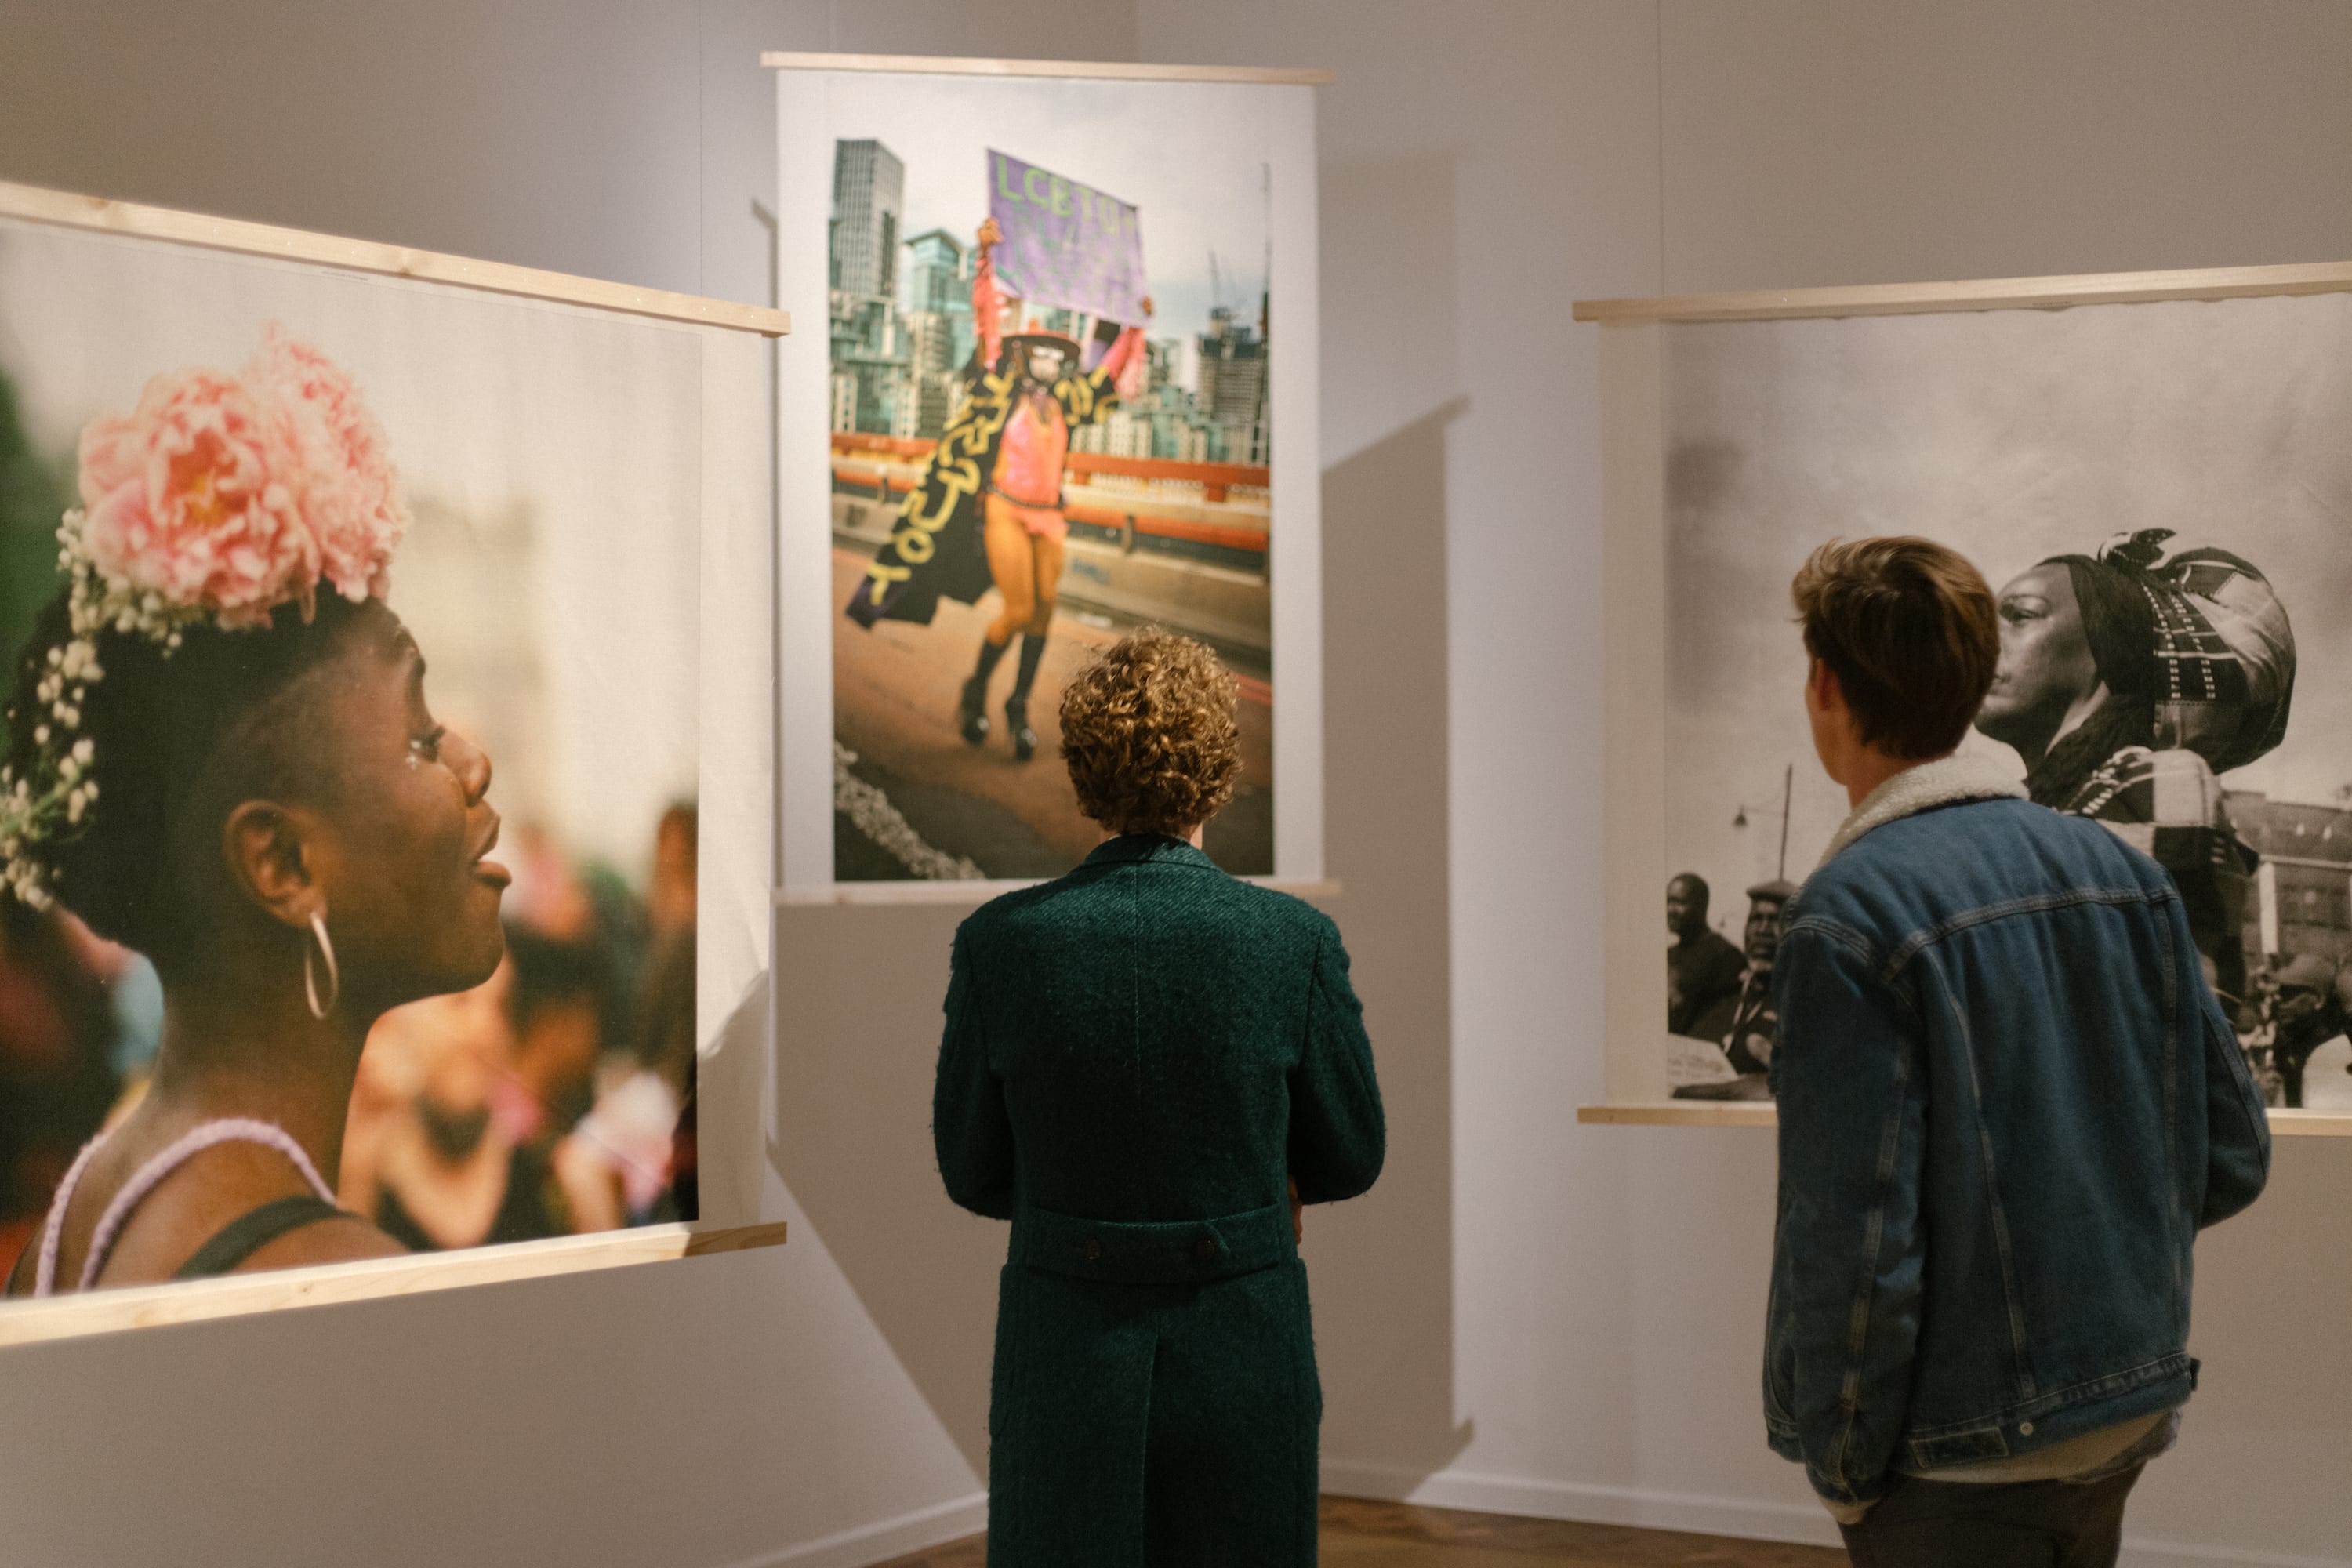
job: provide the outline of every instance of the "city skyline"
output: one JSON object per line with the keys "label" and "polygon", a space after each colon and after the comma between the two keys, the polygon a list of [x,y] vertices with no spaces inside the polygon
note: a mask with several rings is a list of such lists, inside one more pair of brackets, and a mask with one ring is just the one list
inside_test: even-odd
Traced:
{"label": "city skyline", "polygon": [[[1152,336],[1187,336],[1203,329],[1218,300],[1252,325],[1267,282],[1266,131],[1262,96],[1233,83],[1026,82],[877,77],[826,84],[834,132],[837,141],[877,140],[904,165],[899,237],[942,228],[968,247],[988,210],[986,150],[992,145],[1103,190],[1139,208],[1145,264],[1156,308]],[[1213,290],[1209,257],[1214,252],[1223,289]]]}
{"label": "city skyline", "polygon": [[[919,229],[908,217],[907,192],[914,165],[879,137],[835,140],[828,241],[828,351],[832,370],[829,425],[833,430],[924,438],[940,436],[950,416],[977,334],[969,302],[975,246],[942,225]],[[1229,303],[1223,288],[1213,288],[1197,327],[1155,311],[1147,373],[1139,394],[1098,423],[1074,432],[1073,449],[1120,456],[1264,464],[1271,459],[1265,413],[1268,300]],[[1053,330],[1083,335],[1088,320],[1068,310],[1029,311]]]}

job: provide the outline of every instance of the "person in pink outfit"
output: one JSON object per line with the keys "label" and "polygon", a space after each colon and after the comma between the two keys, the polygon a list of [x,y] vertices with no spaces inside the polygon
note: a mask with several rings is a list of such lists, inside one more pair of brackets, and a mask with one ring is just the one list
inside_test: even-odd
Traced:
{"label": "person in pink outfit", "polygon": [[979,340],[963,398],[892,531],[846,606],[850,616],[868,627],[885,617],[929,624],[941,595],[973,603],[992,584],[1002,600],[960,699],[960,730],[967,743],[981,745],[991,732],[986,703],[991,678],[1016,632],[1023,639],[1014,684],[1004,710],[1015,758],[1025,762],[1034,755],[1037,739],[1027,720],[1027,706],[1056,605],[1067,530],[1060,487],[1072,429],[1102,419],[1118,402],[1119,384],[1145,352],[1142,327],[1127,324],[1092,368],[1084,367],[1080,342],[1033,322],[1008,333],[1005,322],[1019,320],[1021,301],[1002,295],[992,258],[1003,235],[992,217],[981,226],[971,302]]}

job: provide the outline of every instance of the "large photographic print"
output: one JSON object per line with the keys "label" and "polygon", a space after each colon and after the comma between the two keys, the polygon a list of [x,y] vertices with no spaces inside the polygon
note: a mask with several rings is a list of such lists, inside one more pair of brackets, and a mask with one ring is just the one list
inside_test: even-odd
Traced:
{"label": "large photographic print", "polygon": [[2188,900],[2207,967],[2274,1106],[2352,1110],[2352,297],[2340,294],[1664,326],[1666,608],[1667,1081],[1682,1099],[1762,1098],[1774,1038],[1769,982],[1780,907],[1811,869],[1848,807],[1813,759],[1800,691],[1806,668],[1787,585],[1809,551],[1832,536],[1918,533],[1960,550],[2000,596],[2002,654],[1993,690],[1966,746],[2012,766],[2038,801],[2097,819],[2170,868]]}
{"label": "large photographic print", "polygon": [[[1059,764],[1056,714],[1062,686],[1085,660],[1136,626],[1155,624],[1208,642],[1239,679],[1244,767],[1235,801],[1208,827],[1207,849],[1230,872],[1275,872],[1275,648],[1271,569],[1275,451],[1273,352],[1288,302],[1276,297],[1267,89],[1236,84],[810,73],[784,85],[818,107],[785,119],[812,146],[786,148],[786,170],[821,155],[830,174],[825,213],[784,206],[788,247],[811,246],[824,222],[827,342],[824,430],[786,423],[781,440],[827,447],[834,774],[833,878],[841,882],[1034,879],[1066,872],[1097,841]],[[788,377],[817,374],[806,346]],[[787,479],[789,517],[806,500]]]}
{"label": "large photographic print", "polygon": [[0,222],[0,645],[9,673],[0,930],[0,1251],[17,1297],[572,1235],[696,1215],[697,961],[705,345],[690,327],[14,220]]}

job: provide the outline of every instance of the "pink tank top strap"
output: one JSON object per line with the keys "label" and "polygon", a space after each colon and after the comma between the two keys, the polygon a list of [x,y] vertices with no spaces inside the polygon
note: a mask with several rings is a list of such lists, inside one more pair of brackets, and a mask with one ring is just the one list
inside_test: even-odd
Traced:
{"label": "pink tank top strap", "polygon": [[[222,1118],[201,1123],[146,1161],[113,1196],[93,1231],[76,1289],[91,1289],[121,1230],[141,1201],[184,1162],[200,1152],[224,1142],[241,1142],[265,1144],[286,1155],[320,1199],[332,1205],[336,1197],[299,1143],[277,1124],[251,1118]],[[45,1226],[34,1291],[37,1297],[53,1294],[64,1215],[86,1166],[102,1141],[102,1137],[86,1145],[59,1185]]]}
{"label": "pink tank top strap", "polygon": [[53,1292],[64,1215],[85,1169],[105,1139],[102,1133],[86,1142],[60,1182],[45,1222],[36,1268],[34,1296],[47,1296]]}

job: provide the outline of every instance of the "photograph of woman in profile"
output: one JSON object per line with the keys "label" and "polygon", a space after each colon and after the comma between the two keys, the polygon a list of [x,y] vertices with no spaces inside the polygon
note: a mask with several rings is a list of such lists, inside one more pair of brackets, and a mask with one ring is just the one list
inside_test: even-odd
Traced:
{"label": "photograph of woman in profile", "polygon": [[2149,529],[2114,537],[2095,554],[2057,555],[2026,570],[2000,589],[2000,665],[1974,727],[2019,752],[2032,801],[2100,822],[2168,868],[2182,893],[2210,984],[2233,1022],[2249,990],[2242,931],[2252,858],[2231,824],[2220,775],[2265,756],[2285,738],[2297,666],[2293,626],[2273,585],[2251,562],[2210,547],[2166,553],[2170,531]]}
{"label": "photograph of woman in profile", "polygon": [[393,1006],[481,984],[500,961],[503,868],[487,857],[499,834],[487,755],[435,721],[425,699],[425,657],[384,601],[390,559],[405,521],[383,434],[348,375],[317,351],[274,330],[237,374],[192,368],[155,376],[130,416],[93,420],[79,443],[80,498],[59,533],[69,580],[44,612],[15,675],[0,781],[0,896],[62,906],[100,935],[147,955],[165,990],[163,1043],[149,1090],[128,1118],[82,1150],[9,1279],[8,1295],[42,1295],[396,1254],[399,1244],[332,1201],[353,1078],[371,1025]]}
{"label": "photograph of woman in profile", "polygon": [[1238,766],[1235,679],[1200,642],[1148,629],[1120,641],[1066,688],[1058,712],[1066,760],[1080,808],[1103,828],[1103,843],[1066,877],[994,900],[966,921],[955,937],[933,1115],[938,1163],[953,1202],[1013,1225],[998,1311],[991,1410],[988,1562],[1001,1568],[1086,1563],[1268,1568],[1316,1561],[1319,1395],[1298,1206],[1354,1197],[1371,1187],[1385,1157],[1384,1121],[1372,1058],[1338,928],[1307,903],[1229,877],[1200,849],[1202,826],[1230,800]]}

